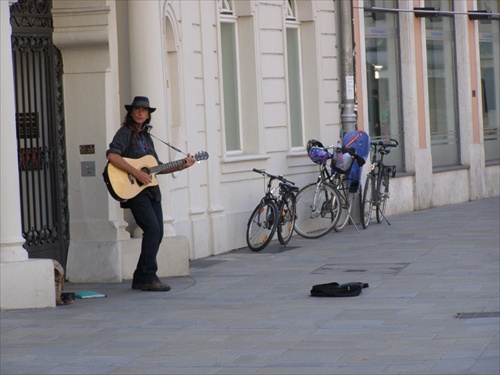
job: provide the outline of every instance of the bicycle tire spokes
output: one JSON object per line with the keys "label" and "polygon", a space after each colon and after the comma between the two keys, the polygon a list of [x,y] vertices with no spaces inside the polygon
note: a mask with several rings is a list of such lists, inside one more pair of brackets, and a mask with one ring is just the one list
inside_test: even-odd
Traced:
{"label": "bicycle tire spokes", "polygon": [[384,166],[381,174],[379,177],[379,186],[378,190],[379,200],[377,207],[376,214],[377,222],[380,223],[385,219],[390,226],[390,223],[385,216],[386,206],[387,208],[387,202],[390,196],[389,189],[389,183],[390,173],[392,173],[393,167]]}
{"label": "bicycle tire spokes", "polygon": [[[253,251],[259,251],[265,248],[271,241],[276,231],[278,232],[278,238],[281,244],[286,245],[292,236],[295,219],[295,195],[298,190],[293,182],[280,175],[269,174],[263,170],[253,168],[253,171],[269,178],[267,184],[266,192],[260,203],[253,211],[247,224],[246,239],[248,247]],[[279,187],[273,185],[273,180],[280,180]]]}
{"label": "bicycle tire spokes", "polygon": [[292,236],[296,217],[295,208],[295,196],[292,194],[288,194],[282,198],[284,199],[281,204],[280,219],[277,230],[278,234],[278,238],[280,243],[285,246],[290,240]]}
{"label": "bicycle tire spokes", "polygon": [[341,211],[341,203],[339,195],[332,185],[319,182],[319,184],[310,184],[303,188],[297,195],[297,218],[295,224],[295,229],[298,234],[306,238],[317,238],[326,234],[332,230],[338,219]]}
{"label": "bicycle tire spokes", "polygon": [[380,197],[378,193],[378,171],[379,161],[374,161],[370,168],[370,172],[368,174],[365,182],[365,186],[363,190],[363,196],[361,206],[361,210],[362,224],[364,229],[367,229],[371,221],[373,211],[377,211],[378,205],[379,207]]}
{"label": "bicycle tire spokes", "polygon": [[247,233],[246,238],[248,247],[253,251],[259,251],[266,247],[272,239],[276,230],[277,217],[278,215],[277,210],[278,210],[274,202],[268,201],[269,202],[264,201],[256,207],[249,220],[247,227]]}

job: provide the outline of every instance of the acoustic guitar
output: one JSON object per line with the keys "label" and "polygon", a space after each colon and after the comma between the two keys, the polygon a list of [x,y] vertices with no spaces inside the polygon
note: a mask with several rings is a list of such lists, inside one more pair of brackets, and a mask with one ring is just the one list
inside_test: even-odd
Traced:
{"label": "acoustic guitar", "polygon": [[[168,169],[181,166],[186,163],[185,159],[178,160],[159,165],[154,156],[150,155],[145,156],[137,159],[123,158],[134,167],[150,175],[153,181],[148,184],[142,184],[132,175],[116,167],[112,164],[108,162],[103,173],[103,177],[111,196],[118,201],[123,202],[136,196],[145,189],[149,187],[158,185],[156,174]],[[198,161],[208,160],[209,154],[205,151],[201,151],[193,156]]]}

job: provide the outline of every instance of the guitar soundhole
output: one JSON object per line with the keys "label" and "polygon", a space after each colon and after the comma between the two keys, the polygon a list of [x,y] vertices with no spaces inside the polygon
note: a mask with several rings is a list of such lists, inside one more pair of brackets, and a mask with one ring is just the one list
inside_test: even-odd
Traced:
{"label": "guitar soundhole", "polygon": [[[142,166],[141,171],[149,175],[151,175],[150,170],[148,167],[143,167]],[[144,185],[139,181],[137,181],[138,185],[140,186]]]}

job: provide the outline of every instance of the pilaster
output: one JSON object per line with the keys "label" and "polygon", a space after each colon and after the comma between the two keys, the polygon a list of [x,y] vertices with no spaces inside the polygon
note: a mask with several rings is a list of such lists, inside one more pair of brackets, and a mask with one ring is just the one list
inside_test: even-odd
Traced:
{"label": "pilaster", "polygon": [[[164,71],[165,59],[165,42],[163,38],[161,1],[155,1],[129,0],[128,5],[128,20],[129,58],[130,70],[129,74],[130,84],[130,96],[127,100],[131,102],[134,96],[145,96],[149,98],[152,107],[157,108],[152,117],[151,123],[154,127],[152,133],[157,137],[168,142],[167,120],[166,109],[167,104],[166,89],[167,84]],[[165,230],[166,235],[176,235],[172,225],[173,219],[170,213],[171,204],[169,194],[163,193],[163,202]],[[158,147],[158,142],[155,142],[159,158],[164,161],[169,153]],[[164,185],[165,179],[161,178],[159,182],[163,192],[167,191]]]}
{"label": "pilaster", "polygon": [[0,73],[0,126],[0,261],[0,309],[38,308],[55,306],[55,296],[53,263],[50,259],[38,260],[28,259],[28,252],[23,248],[24,240],[22,234],[19,187],[19,180],[17,160],[17,142],[15,117],[14,82],[13,77],[10,16],[9,5],[15,1],[0,0],[0,64],[1,68]]}

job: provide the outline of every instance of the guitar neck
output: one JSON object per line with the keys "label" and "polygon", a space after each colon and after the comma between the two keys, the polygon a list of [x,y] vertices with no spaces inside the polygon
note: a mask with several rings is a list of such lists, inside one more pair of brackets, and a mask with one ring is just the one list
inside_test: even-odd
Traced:
{"label": "guitar neck", "polygon": [[185,159],[182,159],[163,164],[158,165],[150,168],[151,173],[152,173],[156,174],[168,169],[181,166],[186,163],[186,160]]}

